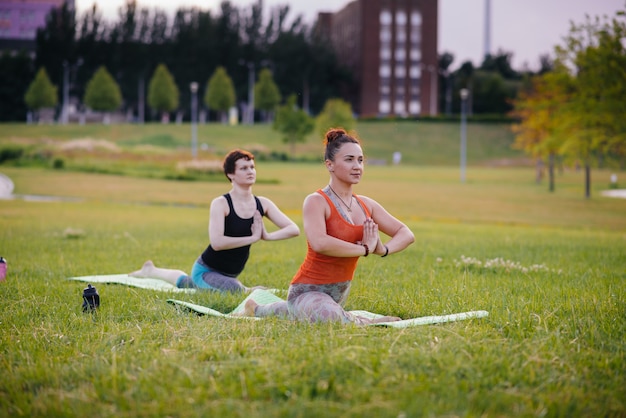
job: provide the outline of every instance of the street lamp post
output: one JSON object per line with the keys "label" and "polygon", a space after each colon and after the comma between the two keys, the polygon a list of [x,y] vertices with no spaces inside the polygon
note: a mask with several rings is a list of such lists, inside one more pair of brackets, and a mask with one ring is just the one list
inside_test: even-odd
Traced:
{"label": "street lamp post", "polygon": [[467,111],[466,109],[469,93],[468,89],[464,88],[460,90],[461,104],[461,132],[460,155],[460,179],[463,184],[465,182],[466,158],[466,141],[467,143],[466,132],[467,125],[466,116]]}
{"label": "street lamp post", "polygon": [[192,157],[195,159],[197,156],[197,102],[198,82],[190,82],[191,100],[191,121],[192,141],[191,145],[192,151]]}
{"label": "street lamp post", "polygon": [[254,62],[247,62],[248,70],[248,98],[247,119],[247,123],[251,125],[254,124],[254,93],[255,71],[255,66]]}
{"label": "street lamp post", "polygon": [[67,61],[63,61],[63,102],[61,114],[61,122],[64,126],[68,123],[68,119],[69,93],[69,72],[70,66]]}
{"label": "street lamp post", "polygon": [[71,64],[66,60],[63,61],[63,92],[62,90],[63,100],[61,112],[61,123],[64,125],[69,122],[69,99],[71,71],[75,72],[74,73],[74,77],[76,77],[76,73],[78,69],[83,63],[82,57],[77,60],[77,61]]}

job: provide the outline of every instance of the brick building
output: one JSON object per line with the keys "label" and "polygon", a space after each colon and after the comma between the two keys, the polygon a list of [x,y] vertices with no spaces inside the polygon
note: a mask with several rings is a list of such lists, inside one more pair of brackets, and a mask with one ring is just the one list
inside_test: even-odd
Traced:
{"label": "brick building", "polygon": [[37,29],[45,26],[47,15],[53,7],[60,8],[65,1],[70,9],[74,9],[74,0],[0,0],[0,50],[19,50],[34,51]]}
{"label": "brick building", "polygon": [[437,52],[438,0],[353,0],[337,13],[320,13],[315,27],[316,33],[330,40],[340,62],[353,72],[357,87],[350,98],[354,110],[360,117],[392,115],[406,117],[437,114],[438,57]]}

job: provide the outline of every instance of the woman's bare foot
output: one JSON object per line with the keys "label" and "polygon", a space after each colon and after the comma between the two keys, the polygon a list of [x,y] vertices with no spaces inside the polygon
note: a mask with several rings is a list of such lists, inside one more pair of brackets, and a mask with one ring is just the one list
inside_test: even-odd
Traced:
{"label": "woman's bare foot", "polygon": [[154,264],[151,260],[147,260],[143,265],[141,269],[134,272],[127,274],[132,277],[143,278],[155,277],[154,276],[154,275],[156,268]]}
{"label": "woman's bare foot", "polygon": [[255,315],[256,308],[259,304],[252,299],[248,299],[250,300],[247,300],[244,306],[244,316],[252,317],[256,316]]}

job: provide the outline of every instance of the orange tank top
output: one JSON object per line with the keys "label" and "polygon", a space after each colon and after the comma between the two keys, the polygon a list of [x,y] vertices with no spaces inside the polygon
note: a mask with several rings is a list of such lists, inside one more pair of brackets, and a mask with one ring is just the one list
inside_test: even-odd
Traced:
{"label": "orange tank top", "polygon": [[[292,280],[291,284],[326,284],[350,281],[353,277],[359,257],[335,257],[322,254],[313,251],[307,240],[307,253],[305,259]],[[325,198],[330,207],[330,216],[325,220],[327,234],[334,237],[348,242],[355,243],[361,240],[363,235],[363,225],[353,225],[344,219],[328,196],[321,190],[316,191]],[[365,204],[359,198],[355,196],[359,205],[364,209],[367,218],[371,216]]]}

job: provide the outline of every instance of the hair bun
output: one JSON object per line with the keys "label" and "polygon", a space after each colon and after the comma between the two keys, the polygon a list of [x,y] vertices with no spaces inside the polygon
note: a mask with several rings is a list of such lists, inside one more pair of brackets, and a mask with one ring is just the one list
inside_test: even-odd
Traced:
{"label": "hair bun", "polygon": [[329,130],[326,134],[326,143],[330,143],[336,140],[342,136],[342,135],[346,135],[347,133],[344,129],[338,128],[334,128]]}

